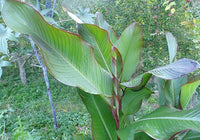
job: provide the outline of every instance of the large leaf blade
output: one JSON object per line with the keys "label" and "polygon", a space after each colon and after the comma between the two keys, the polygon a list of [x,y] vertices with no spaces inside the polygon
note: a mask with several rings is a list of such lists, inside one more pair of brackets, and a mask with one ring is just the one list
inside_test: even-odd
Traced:
{"label": "large leaf blade", "polygon": [[112,45],[113,43],[115,47],[116,46],[117,40],[118,39],[116,35],[116,34],[111,27],[105,20],[102,13],[98,12],[97,11],[96,16],[95,24],[101,28],[105,29],[108,33],[109,35],[110,41],[111,39]]}
{"label": "large leaf blade", "polygon": [[166,36],[168,47],[170,61],[171,64],[174,60],[177,52],[177,49],[178,45],[174,36],[169,32],[168,33],[167,31]]}
{"label": "large leaf blade", "polygon": [[150,90],[146,88],[141,89],[143,90],[136,91],[132,91],[132,89],[128,89],[126,90],[124,95],[122,99],[122,111],[124,115],[130,115],[135,113],[140,109],[142,102],[142,100],[149,97],[153,92]]}
{"label": "large leaf blade", "polygon": [[158,87],[159,95],[159,104],[161,105],[165,105],[172,106],[178,108],[180,108],[180,103],[179,105],[180,98],[181,86],[187,82],[188,81],[187,79],[187,75],[180,77],[176,79],[170,80],[164,80],[160,78],[157,78]]}
{"label": "large leaf blade", "polygon": [[118,43],[117,47],[119,51],[121,54],[124,66],[123,69],[121,81],[124,82],[129,81],[132,76],[136,70],[137,66],[138,65],[140,60],[141,50],[143,42],[142,37],[142,33],[141,29],[138,24],[132,23],[134,24],[129,25],[124,31],[120,37],[118,41]]}
{"label": "large leaf blade", "polygon": [[143,132],[139,132],[134,135],[134,140],[154,140],[154,139],[150,137],[150,136]]}
{"label": "large leaf blade", "polygon": [[189,129],[196,130],[194,131],[200,132],[200,108],[196,108],[191,110],[183,111],[167,107],[168,106],[162,106],[150,114],[147,115],[140,119],[134,123],[123,129],[119,130],[118,134],[121,139],[124,140],[132,140],[134,137],[134,133],[138,131],[143,131],[148,134],[154,138],[158,139],[167,140],[171,138],[175,134],[181,131],[183,131]]}
{"label": "large leaf blade", "polygon": [[142,74],[134,78],[127,82],[124,82],[120,83],[121,85],[129,88],[133,88],[132,89],[137,91],[138,90],[142,89],[146,84],[150,78],[151,78],[152,74],[147,72],[147,73]]}
{"label": "large leaf blade", "polygon": [[182,59],[181,59],[165,66],[154,69],[149,71],[149,73],[153,74],[154,75],[163,79],[171,80],[174,79],[178,78],[182,76],[190,73],[200,68],[200,64],[196,61],[190,59],[184,58]]}
{"label": "large leaf blade", "polygon": [[86,93],[81,90],[78,90],[80,96],[82,100],[86,106],[91,116],[92,120],[92,130],[93,138],[97,140],[105,140],[107,139],[112,140],[116,140],[117,138],[116,126],[115,121],[113,117],[112,113],[109,107],[100,95],[94,95]]}
{"label": "large leaf blade", "polygon": [[151,76],[152,75],[153,75],[160,78],[167,80],[177,79],[178,78],[188,74],[200,68],[200,64],[196,61],[190,59],[184,58],[170,64],[154,69],[147,72],[134,78],[127,82],[125,82],[119,83],[122,85],[126,87],[140,89],[146,84]]}
{"label": "large leaf blade", "polygon": [[111,74],[111,50],[113,45],[112,44],[110,41],[107,31],[102,29],[95,25],[89,24],[79,24],[78,27],[78,31],[82,38],[84,40],[89,43],[94,47],[94,51],[95,57],[98,63],[106,70]]}
{"label": "large leaf blade", "polygon": [[2,12],[3,18],[6,24],[11,28],[16,31],[30,35],[34,41],[38,44],[45,63],[50,73],[57,79],[61,82],[67,85],[79,87],[87,92],[95,94],[99,94],[112,95],[112,78],[99,66],[94,58],[93,54],[93,50],[88,44],[81,40],[78,35],[69,33],[58,29],[48,24],[36,10],[30,6],[20,2],[11,0],[7,0],[4,5]]}
{"label": "large leaf blade", "polygon": [[194,93],[196,89],[200,84],[200,75],[197,75],[194,79],[190,81],[181,87],[180,102],[183,109],[185,109],[189,103],[192,97],[192,96]]}
{"label": "large leaf blade", "polygon": [[195,131],[190,131],[184,136],[183,140],[199,140],[200,138],[200,133]]}

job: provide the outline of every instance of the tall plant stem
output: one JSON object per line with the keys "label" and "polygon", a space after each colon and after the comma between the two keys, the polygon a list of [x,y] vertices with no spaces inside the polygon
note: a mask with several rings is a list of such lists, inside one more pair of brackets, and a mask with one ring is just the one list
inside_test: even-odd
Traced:
{"label": "tall plant stem", "polygon": [[26,35],[27,39],[31,42],[31,45],[34,51],[36,57],[39,63],[43,70],[43,72],[45,83],[47,88],[47,92],[48,94],[51,107],[53,115],[54,121],[55,126],[53,127],[58,128],[58,125],[56,116],[55,109],[53,103],[52,97],[51,95],[49,82],[47,73],[47,69],[45,65],[44,64],[43,60],[41,59],[40,58],[38,54],[37,50],[33,41],[31,41]]}
{"label": "tall plant stem", "polygon": [[42,10],[40,9],[39,0],[36,0],[37,6],[38,11]]}
{"label": "tall plant stem", "polygon": [[114,89],[113,99],[115,103],[115,105],[113,105],[113,109],[111,110],[116,123],[117,129],[118,130],[120,126],[119,125],[119,113],[121,109],[121,101],[119,93],[120,89],[119,88],[119,82],[117,78],[118,76],[117,66],[115,65],[117,65],[116,61],[117,57],[116,56],[112,56],[112,65],[114,69],[113,77]]}
{"label": "tall plant stem", "polygon": [[52,19],[54,14],[56,4],[56,0],[52,1],[54,2],[53,5],[51,16]]}

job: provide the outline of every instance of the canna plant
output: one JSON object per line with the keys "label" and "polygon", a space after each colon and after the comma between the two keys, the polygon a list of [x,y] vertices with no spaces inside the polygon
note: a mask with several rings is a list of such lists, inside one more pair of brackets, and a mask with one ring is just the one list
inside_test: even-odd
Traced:
{"label": "canna plant", "polygon": [[[120,37],[116,37],[115,33],[104,19],[101,13],[98,12],[95,24],[78,23],[78,34],[67,32],[59,29],[47,23],[37,10],[27,4],[14,0],[6,0],[3,6],[2,13],[3,19],[7,26],[17,32],[29,35],[38,46],[43,57],[44,62],[49,72],[59,81],[67,85],[77,87],[77,91],[91,116],[92,120],[92,139],[99,140],[115,140],[119,139],[123,140],[144,139],[171,139],[180,132],[189,130],[193,130],[191,134],[186,136],[189,137],[193,133],[197,134],[200,130],[200,107],[187,110],[183,110],[177,109],[172,106],[161,106],[150,114],[148,114],[137,120],[134,119],[134,115],[140,108],[143,99],[149,97],[153,92],[145,86],[152,75],[168,80],[175,79],[183,76],[200,68],[200,64],[196,61],[185,58],[176,61],[168,65],[151,70],[141,75],[135,76],[136,70],[139,63],[143,41],[141,28],[135,22],[128,26],[122,33]],[[91,139],[90,137],[76,134],[75,139]]]}
{"label": "canna plant", "polygon": [[[166,80],[159,78],[157,78],[158,83],[158,87],[160,95],[160,102],[159,100],[160,105],[165,105],[172,106],[178,109],[185,109],[189,107],[189,104],[193,95],[194,94],[196,89],[199,86],[200,82],[200,78],[199,80],[200,75],[196,75],[194,78],[190,79],[189,76],[185,75],[176,79],[170,80]],[[169,55],[169,63],[173,63],[175,61],[178,45],[175,38],[170,32],[166,33],[166,37],[168,45]]]}

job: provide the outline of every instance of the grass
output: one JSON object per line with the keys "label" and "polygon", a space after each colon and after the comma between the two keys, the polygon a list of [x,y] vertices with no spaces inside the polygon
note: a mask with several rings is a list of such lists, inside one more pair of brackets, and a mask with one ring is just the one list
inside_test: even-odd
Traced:
{"label": "grass", "polygon": [[[27,85],[23,86],[20,80],[19,73],[18,69],[14,67],[8,67],[4,69],[2,78],[0,80],[0,139],[5,140],[11,139],[16,140],[73,140],[73,134],[77,133],[86,134],[90,135],[90,125],[91,119],[86,109],[77,93],[75,88],[64,85],[55,80],[54,78],[49,75],[50,87],[55,108],[56,111],[59,128],[57,129],[54,128],[54,122],[50,105],[41,69],[34,67],[31,68],[27,66],[26,68],[27,80]],[[144,115],[149,113],[158,108],[158,94],[152,94],[150,98],[144,100],[140,109],[135,115],[135,119],[141,118]],[[155,85],[150,83],[148,86],[154,90]]]}
{"label": "grass", "polygon": [[[0,110],[2,113],[2,117],[0,117],[0,125],[1,123],[0,132],[0,139],[32,139],[36,140],[45,139],[52,139],[73,140],[73,134],[75,133],[90,134],[90,117],[87,111],[80,98],[76,92],[76,88],[70,87],[62,84],[57,81],[49,75],[50,87],[58,121],[59,129],[54,129],[54,122],[50,105],[41,69],[34,67],[31,68],[27,66],[26,68],[27,80],[27,85],[25,86],[22,85],[20,79],[18,69],[13,67],[9,67],[5,68],[3,74],[2,78],[0,82],[0,101],[1,105]],[[156,97],[151,97],[143,102],[143,106],[138,113],[135,114],[137,119],[145,114],[150,112],[156,108],[155,105],[157,104]]]}
{"label": "grass", "polygon": [[22,85],[20,79],[18,69],[13,67],[8,67],[4,69],[2,78],[0,80],[0,135],[0,139],[23,139],[20,137],[24,137],[26,139],[68,139],[73,139],[73,133],[82,133],[86,134],[90,133],[90,117],[86,109],[82,103],[80,98],[76,92],[75,88],[66,86],[60,83],[53,78],[49,74],[50,87],[59,125],[59,129],[55,130],[54,127],[54,122],[50,105],[41,69],[35,67],[31,68],[26,67],[27,79],[27,85],[25,86]]}

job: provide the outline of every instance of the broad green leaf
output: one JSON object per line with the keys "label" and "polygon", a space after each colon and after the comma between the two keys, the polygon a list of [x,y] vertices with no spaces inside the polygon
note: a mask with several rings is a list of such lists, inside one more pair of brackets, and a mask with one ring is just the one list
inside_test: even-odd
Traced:
{"label": "broad green leaf", "polygon": [[143,132],[139,132],[134,135],[134,140],[154,140],[154,139],[147,135],[147,134]]}
{"label": "broad green leaf", "polygon": [[175,38],[172,34],[168,32],[167,34],[166,32],[166,37],[167,41],[169,54],[170,62],[171,64],[174,60],[177,52],[177,46],[178,46]]}
{"label": "broad green leaf", "polygon": [[117,41],[117,37],[115,33],[111,27],[105,20],[102,13],[98,12],[97,11],[96,16],[95,24],[101,28],[105,29],[108,33],[111,41],[114,46],[116,46]]}
{"label": "broad green leaf", "polygon": [[200,138],[200,132],[193,131],[189,131],[185,136],[183,139],[184,140],[199,140]]}
{"label": "broad green leaf", "polygon": [[113,117],[112,113],[109,107],[100,95],[94,95],[83,92],[85,91],[79,90],[78,91],[78,92],[82,100],[86,106],[91,116],[92,120],[92,130],[93,138],[96,140],[115,140],[117,139],[116,126],[115,121]]}
{"label": "broad green leaf", "polygon": [[140,60],[141,50],[143,42],[142,37],[142,33],[141,29],[137,24],[133,23],[134,24],[129,25],[123,32],[118,41],[118,43],[117,47],[119,51],[121,54],[124,66],[123,69],[121,81],[124,82],[130,80],[135,71]]}
{"label": "broad green leaf", "polygon": [[147,73],[143,73],[145,74],[142,74],[138,76],[127,82],[124,82],[120,84],[124,86],[126,87],[131,88],[134,90],[139,90],[143,88],[146,84],[152,75],[153,74]]}
{"label": "broad green leaf", "polygon": [[190,81],[181,87],[180,102],[183,109],[185,109],[189,103],[192,97],[192,96],[194,93],[196,89],[200,84],[200,75],[197,75],[194,79]]}
{"label": "broad green leaf", "polygon": [[189,76],[185,75],[181,77],[173,80],[172,81],[173,86],[174,90],[174,97],[175,95],[174,99],[175,99],[174,103],[176,108],[180,108],[180,100],[181,86],[187,83],[188,81],[188,77]]}
{"label": "broad green leaf", "polygon": [[120,113],[119,118],[119,129],[122,128],[123,128],[135,121],[134,119],[134,115],[133,114],[129,115],[124,115],[120,110],[120,112],[119,115]]}
{"label": "broad green leaf", "polygon": [[[169,80],[175,79],[185,75],[196,70],[200,67],[200,64],[196,61],[190,59],[185,58],[181,59],[165,66],[154,69],[147,72],[143,74],[138,76],[127,82],[125,82],[119,83],[125,87],[134,88],[137,90],[138,90],[145,86],[145,85],[148,81],[152,74],[157,77],[164,79]],[[162,85],[164,89],[164,87],[166,85]],[[181,80],[180,78],[179,80]]]}
{"label": "broad green leaf", "polygon": [[182,76],[190,73],[200,68],[200,64],[196,61],[190,59],[184,58],[182,59],[181,59],[165,66],[154,69],[149,71],[149,73],[150,73],[158,77],[169,80],[178,78]]}
{"label": "broad green leaf", "polygon": [[167,80],[162,79],[157,77],[156,79],[158,88],[159,96],[159,105],[161,106],[162,105],[166,105],[167,103],[166,104],[167,101],[165,93],[166,81]]}
{"label": "broad green leaf", "polygon": [[130,89],[128,89],[126,90],[124,95],[122,99],[122,111],[124,115],[130,115],[135,113],[140,109],[142,102],[142,101],[144,98],[148,98],[153,92],[150,90],[146,88],[142,88],[144,89],[137,91],[133,91]]}
{"label": "broad green leaf", "polygon": [[176,96],[174,95],[177,95],[179,98],[179,94],[176,94],[175,93],[175,89],[174,85],[175,87],[173,80],[166,80],[165,83],[165,85],[161,92],[159,90],[159,98],[161,99],[164,97],[160,97],[160,96],[164,96],[165,98],[165,102],[162,102],[160,101],[161,104],[159,105],[166,105],[170,106],[175,107],[175,100]]}
{"label": "broad green leaf", "polygon": [[158,78],[157,79],[159,95],[159,101],[160,105],[165,105],[172,106],[178,108],[179,108],[179,102],[180,96],[181,86],[187,82],[187,76],[185,76],[187,75],[183,76],[179,78],[171,80],[166,80],[166,81],[162,79]]}
{"label": "broad green leaf", "polygon": [[74,136],[75,140],[91,140],[93,139],[89,136],[81,134],[75,134]]}
{"label": "broad green leaf", "polygon": [[35,9],[30,6],[20,2],[12,0],[6,0],[2,12],[3,18],[5,22],[9,27],[18,32],[30,35],[30,36],[35,42],[39,47],[45,63],[47,67],[49,72],[57,79],[61,82],[67,85],[79,87],[85,91],[94,94],[103,94],[108,96],[112,94],[112,79],[99,65],[94,58],[93,49],[78,36],[78,35],[63,31],[54,27],[46,22],[42,17]]}
{"label": "broad green leaf", "polygon": [[168,140],[169,139],[177,133],[188,129],[193,130],[200,132],[200,109],[199,107],[194,109],[183,111],[172,108],[170,108],[166,106],[162,106],[153,112],[147,115],[146,115],[137,121],[133,123],[127,127],[118,131],[118,135],[121,139],[122,140],[133,140],[134,138],[134,133],[139,132],[137,131],[142,131],[146,133],[152,137],[156,139]]}
{"label": "broad green leaf", "polygon": [[108,32],[106,30],[102,29],[95,25],[89,24],[79,24],[78,27],[78,31],[81,36],[83,40],[87,42],[94,47],[94,51],[95,57],[98,63],[106,70],[111,74],[111,50],[113,45],[112,44],[110,41],[108,34]]}

